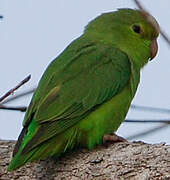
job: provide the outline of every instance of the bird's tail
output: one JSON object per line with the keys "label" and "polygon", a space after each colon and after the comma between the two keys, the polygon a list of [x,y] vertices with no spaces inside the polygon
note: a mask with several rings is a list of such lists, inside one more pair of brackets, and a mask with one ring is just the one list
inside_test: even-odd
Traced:
{"label": "bird's tail", "polygon": [[[28,162],[32,162],[38,160],[43,160],[49,157],[53,156],[58,157],[63,153],[68,150],[70,150],[74,148],[76,141],[75,133],[75,129],[74,128],[70,128],[72,129],[69,129],[68,134],[71,136],[64,136],[66,135],[62,133],[55,136],[40,144],[32,149],[28,152],[25,153],[23,149],[25,148],[21,145],[17,153],[15,154],[8,167],[8,171],[11,171],[16,169]],[[23,141],[25,141],[24,139]]]}

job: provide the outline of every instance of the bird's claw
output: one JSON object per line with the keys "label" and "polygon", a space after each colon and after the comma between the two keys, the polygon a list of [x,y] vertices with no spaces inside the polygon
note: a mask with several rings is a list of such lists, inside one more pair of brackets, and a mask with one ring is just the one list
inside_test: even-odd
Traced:
{"label": "bird's claw", "polygon": [[115,134],[116,133],[112,133],[110,134],[105,134],[103,137],[103,144],[106,145],[118,142],[129,142],[127,140],[122,137]]}

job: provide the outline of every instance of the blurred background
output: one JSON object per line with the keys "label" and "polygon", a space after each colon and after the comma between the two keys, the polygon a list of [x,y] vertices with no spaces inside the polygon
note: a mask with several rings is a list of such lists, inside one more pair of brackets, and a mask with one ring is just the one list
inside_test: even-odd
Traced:
{"label": "blurred background", "polygon": [[[68,44],[83,33],[84,28],[87,24],[91,20],[102,13],[112,11],[118,8],[137,8],[133,0],[110,0],[104,1],[92,0],[52,0],[48,1],[38,0],[1,0],[0,5],[0,15],[3,15],[3,19],[0,19],[0,66],[0,96],[15,86],[29,74],[32,76],[31,80],[14,93],[12,96],[19,94],[37,86],[39,79],[49,63],[57,56],[61,53]],[[170,72],[170,48],[163,38],[159,36],[159,52],[156,58],[147,65],[141,72],[141,82],[133,102],[136,105],[158,108],[164,108],[162,111],[145,109],[145,110],[131,108],[126,119],[141,120],[166,120],[170,119],[170,111],[164,109],[170,109],[170,86],[169,82]],[[156,143],[165,142],[170,144],[170,125],[163,123],[132,123],[124,122],[116,133],[130,140],[140,140],[149,143]],[[0,139],[16,139],[21,131],[24,112],[4,110],[0,109]],[[157,20],[164,31],[170,36],[170,25],[169,21],[170,13],[170,4],[169,0],[159,0],[154,2],[149,0],[143,0],[142,4]],[[27,106],[31,99],[32,94],[19,98],[6,104],[12,106]]]}

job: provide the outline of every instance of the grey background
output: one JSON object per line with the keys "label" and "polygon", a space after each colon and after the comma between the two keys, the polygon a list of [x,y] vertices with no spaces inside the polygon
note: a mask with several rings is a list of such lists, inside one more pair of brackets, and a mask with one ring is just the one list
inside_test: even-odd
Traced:
{"label": "grey background", "polygon": [[[132,0],[99,0],[101,1],[95,0],[48,0],[1,0],[0,5],[0,12],[4,17],[3,21],[0,22],[0,33],[1,37],[0,44],[0,84],[0,96],[6,92],[27,76],[30,73],[32,76],[31,80],[17,91],[16,94],[21,92],[31,87],[36,86],[42,74],[49,63],[51,61],[74,39],[81,35],[85,26],[90,20],[104,12],[114,11],[118,8],[136,8]],[[145,67],[142,71],[141,82],[136,95],[133,101],[134,104],[151,106],[156,107],[170,108],[170,87],[169,83],[170,71],[170,50],[166,43],[159,37],[159,52],[156,58]],[[21,130],[24,113],[0,110],[0,139],[16,139]],[[170,3],[168,0],[161,1],[161,0],[154,1],[144,0],[141,2],[158,21],[163,29],[170,35],[169,11]],[[117,134],[127,137],[140,132],[160,126],[160,124],[151,124],[123,123],[119,129]],[[146,142],[153,143],[165,142],[170,143],[170,126],[167,127],[149,135],[132,139],[135,140],[142,140]],[[128,118],[139,119],[168,119],[170,115],[154,113],[141,112],[130,110],[128,114]],[[11,103],[11,105],[28,105],[30,101],[31,96],[27,97]]]}

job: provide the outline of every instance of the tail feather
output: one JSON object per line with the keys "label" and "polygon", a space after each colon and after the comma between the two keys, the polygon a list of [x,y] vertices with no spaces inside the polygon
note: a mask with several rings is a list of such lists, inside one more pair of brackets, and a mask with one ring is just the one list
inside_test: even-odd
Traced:
{"label": "tail feather", "polygon": [[[47,158],[48,157],[52,156],[57,152],[58,156],[61,153],[64,148],[64,144],[62,143],[63,144],[56,143],[56,139],[55,141],[50,140],[52,142],[47,141],[47,142],[40,145],[33,149],[28,153],[23,155],[22,150],[17,153],[13,158],[8,167],[8,171],[11,171],[16,169],[20,167],[26,163],[31,162],[38,160],[42,160]],[[55,142],[55,145],[54,143]]]}
{"label": "tail feather", "polygon": [[23,157],[22,157],[20,152],[19,152],[14,156],[9,165],[7,170],[9,171],[13,171],[13,170],[17,169],[26,163],[30,161],[29,160],[33,154],[34,154],[36,150],[34,150],[30,152],[27,156]]}
{"label": "tail feather", "polygon": [[[29,152],[27,153],[23,153],[24,147],[25,146],[20,146],[19,150],[13,158],[8,167],[8,171],[11,171],[16,169],[20,167],[26,163],[31,162],[38,160],[42,160],[48,158],[46,157],[55,156],[59,156],[66,151],[73,148],[75,144],[76,135],[76,131],[75,128],[71,128],[67,132],[58,135],[46,141],[34,148]],[[69,133],[69,137],[68,135]]]}

